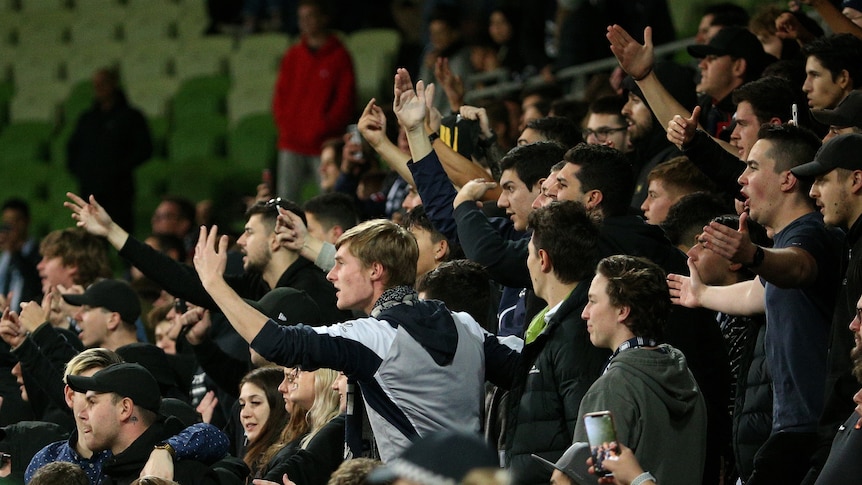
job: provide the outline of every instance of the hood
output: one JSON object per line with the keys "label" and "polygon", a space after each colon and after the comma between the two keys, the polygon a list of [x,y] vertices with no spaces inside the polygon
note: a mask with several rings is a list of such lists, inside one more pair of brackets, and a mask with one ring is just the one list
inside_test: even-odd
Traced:
{"label": "hood", "polygon": [[401,327],[425,349],[438,365],[447,365],[452,362],[457,348],[458,340],[458,335],[455,322],[451,314],[443,303],[435,301],[418,300],[408,304],[402,304],[390,307],[380,312],[377,318],[388,322],[395,327]]}
{"label": "hood", "polygon": [[660,398],[672,416],[682,416],[692,411],[701,398],[698,386],[693,376],[689,370],[683,353],[675,348],[664,344],[659,347],[666,349],[667,353],[641,349],[623,351],[612,360],[609,370],[619,368],[639,379]]}

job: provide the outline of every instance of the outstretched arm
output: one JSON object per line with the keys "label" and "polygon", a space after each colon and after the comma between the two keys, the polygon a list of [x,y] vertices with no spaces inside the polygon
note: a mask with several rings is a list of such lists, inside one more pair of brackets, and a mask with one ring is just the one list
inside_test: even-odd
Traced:
{"label": "outstretched arm", "polygon": [[235,329],[247,342],[251,342],[260,331],[268,320],[266,316],[245,302],[227,283],[223,278],[227,257],[228,240],[227,236],[218,237],[218,227],[214,225],[208,233],[206,227],[201,227],[199,239],[195,249],[194,264],[202,283],[204,287]]}
{"label": "outstretched arm", "polygon": [[765,313],[765,294],[763,286],[758,278],[726,286],[711,286],[703,284],[700,279],[699,274],[691,259],[689,257],[688,264],[691,276],[686,276],[675,274],[668,274],[667,281],[672,303],[691,308],[702,307],[734,315],[750,315]]}
{"label": "outstretched arm", "polygon": [[862,29],[842,13],[833,3],[828,0],[802,0],[802,2],[810,5],[814,8],[827,24],[834,34],[848,33],[862,39]]}

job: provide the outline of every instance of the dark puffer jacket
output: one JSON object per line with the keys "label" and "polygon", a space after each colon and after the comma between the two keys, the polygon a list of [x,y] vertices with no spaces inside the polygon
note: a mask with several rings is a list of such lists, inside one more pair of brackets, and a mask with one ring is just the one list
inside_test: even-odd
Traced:
{"label": "dark puffer jacket", "polygon": [[757,452],[770,435],[772,427],[772,404],[773,398],[771,377],[767,365],[764,338],[766,329],[765,320],[761,317],[750,319],[751,325],[748,329],[746,348],[741,359],[737,384],[733,418],[733,450],[737,469],[741,478],[745,481],[752,475],[754,458]]}
{"label": "dark puffer jacket", "polygon": [[[598,349],[591,344],[585,323],[580,316],[585,305],[589,282],[582,282],[563,303],[536,340],[525,346],[521,354],[506,350],[491,336],[486,346],[486,370],[488,379],[499,386],[511,390],[508,400],[507,462],[513,474],[513,482],[519,484],[547,484],[551,474],[529,455],[534,453],[554,463],[571,444],[581,399],[591,385],[598,377],[610,354],[606,349]],[[490,350],[488,345],[497,346],[496,351]]]}

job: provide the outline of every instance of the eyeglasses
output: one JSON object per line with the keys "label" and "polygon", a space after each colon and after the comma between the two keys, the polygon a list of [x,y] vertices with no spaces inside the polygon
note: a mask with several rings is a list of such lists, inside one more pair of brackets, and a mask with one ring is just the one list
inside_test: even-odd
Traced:
{"label": "eyeglasses", "polygon": [[587,140],[590,136],[594,136],[598,141],[603,142],[608,138],[608,136],[614,133],[627,130],[627,127],[619,127],[615,128],[607,127],[600,127],[599,129],[593,130],[586,128],[582,130],[582,136],[584,140]]}

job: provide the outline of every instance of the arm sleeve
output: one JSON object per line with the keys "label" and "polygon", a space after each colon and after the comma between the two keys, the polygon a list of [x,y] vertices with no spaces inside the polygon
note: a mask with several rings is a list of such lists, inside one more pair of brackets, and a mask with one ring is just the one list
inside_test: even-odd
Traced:
{"label": "arm sleeve", "polygon": [[703,173],[715,183],[719,191],[734,196],[738,195],[740,188],[738,178],[745,169],[745,163],[725,150],[720,145],[710,138],[708,134],[701,130],[697,130],[694,139],[683,147],[683,152],[697,167]]}
{"label": "arm sleeve", "polygon": [[[192,267],[178,262],[152,248],[140,241],[130,236],[118,253],[170,294],[212,311],[221,313],[217,305],[203,287],[196,272]],[[252,289],[245,281],[243,277],[234,277],[226,276],[225,280],[240,296],[249,297]]]}
{"label": "arm sleeve", "polygon": [[280,326],[270,319],[252,341],[250,346],[267,360],[282,365],[290,366],[298,364],[307,369],[328,368],[341,371],[349,377],[360,379],[371,379],[379,367],[395,336],[395,329],[383,322],[370,318],[349,321],[328,327],[312,327],[301,324],[294,326]]}
{"label": "arm sleeve", "polygon": [[417,162],[411,162],[407,165],[413,176],[417,191],[422,199],[423,206],[434,228],[446,236],[449,241],[458,243],[458,235],[453,215],[452,205],[457,193],[447,175],[435,151],[432,150],[427,156]]}
{"label": "arm sleeve", "polygon": [[61,410],[69,410],[68,406],[65,400],[63,374],[63,370],[66,363],[79,353],[78,348],[68,341],[65,336],[49,324],[44,324],[34,332],[17,348],[12,351],[22,364],[23,369],[31,377],[28,381],[38,386],[49,400]]}
{"label": "arm sleeve", "polygon": [[500,342],[496,336],[486,332],[483,344],[486,364],[485,369],[486,374],[485,376],[486,380],[499,387],[506,390],[511,389],[516,374],[521,361],[521,353],[514,349]]}
{"label": "arm sleeve", "polygon": [[324,241],[320,251],[314,263],[320,269],[327,273],[334,267],[336,250],[335,246],[328,242]]}
{"label": "arm sleeve", "polygon": [[454,214],[461,246],[467,258],[476,262],[486,267],[492,279],[502,285],[514,288],[531,288],[532,284],[526,264],[528,239],[522,238],[516,241],[507,240],[492,224],[474,202],[466,202],[461,204],[455,209]]}
{"label": "arm sleeve", "polygon": [[165,441],[175,450],[177,460],[183,459],[199,461],[210,465],[221,459],[228,453],[229,443],[227,436],[216,427],[206,423],[197,423],[186,428],[178,434]]}

